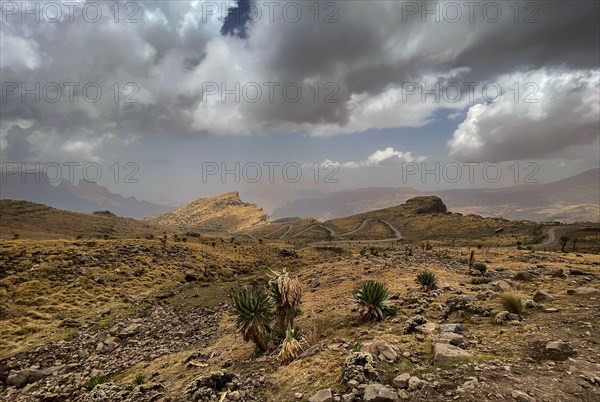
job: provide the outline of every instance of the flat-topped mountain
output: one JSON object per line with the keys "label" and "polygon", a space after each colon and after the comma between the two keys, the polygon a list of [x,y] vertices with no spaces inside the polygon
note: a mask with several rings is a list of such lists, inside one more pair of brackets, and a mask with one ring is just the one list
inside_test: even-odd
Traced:
{"label": "flat-topped mountain", "polygon": [[254,204],[243,202],[240,198],[238,192],[232,192],[209,198],[200,198],[176,210],[158,216],[146,218],[149,221],[162,225],[173,225],[187,227],[196,227],[237,231],[249,230],[261,225],[268,223],[269,217],[263,209]]}

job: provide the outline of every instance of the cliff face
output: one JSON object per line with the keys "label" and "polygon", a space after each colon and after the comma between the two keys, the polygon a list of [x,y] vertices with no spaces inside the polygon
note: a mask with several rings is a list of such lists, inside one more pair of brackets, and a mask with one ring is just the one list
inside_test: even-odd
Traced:
{"label": "cliff face", "polygon": [[237,192],[232,192],[209,198],[200,198],[190,203],[183,207],[159,216],[147,218],[149,220],[161,225],[192,226],[219,229],[225,229],[235,231],[242,231],[252,229],[268,222],[269,218],[266,212],[254,204],[242,202]]}

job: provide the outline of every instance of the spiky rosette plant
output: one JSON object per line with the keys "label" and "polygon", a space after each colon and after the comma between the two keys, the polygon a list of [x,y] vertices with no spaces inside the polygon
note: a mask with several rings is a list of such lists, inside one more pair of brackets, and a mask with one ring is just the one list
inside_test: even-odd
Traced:
{"label": "spiky rosette plant", "polygon": [[372,321],[377,321],[383,319],[387,313],[392,312],[393,307],[388,299],[389,295],[388,288],[382,282],[370,280],[360,285],[353,291],[353,300],[354,304],[358,309],[360,315],[363,320]]}
{"label": "spiky rosette plant", "polygon": [[301,303],[302,292],[300,284],[298,280],[290,277],[287,272],[281,272],[272,271],[273,274],[269,282],[270,296],[273,302],[275,309],[275,314],[278,320],[278,325],[283,329],[288,327],[293,328],[293,323],[296,309]]}
{"label": "spiky rosette plant", "polygon": [[280,352],[278,356],[283,365],[287,365],[292,361],[299,357],[303,350],[301,345],[298,341],[294,336],[294,331],[296,331],[289,326],[286,332],[285,338],[281,346]]}
{"label": "spiky rosette plant", "polygon": [[430,271],[426,270],[424,270],[419,273],[416,277],[416,282],[420,284],[424,290],[430,290],[434,288],[436,284],[437,280],[437,279],[434,273]]}
{"label": "spiky rosette plant", "polygon": [[262,352],[267,352],[267,346],[264,340],[264,335],[270,332],[272,319],[272,305],[266,293],[258,289],[252,288],[245,288],[231,294],[233,308],[231,312],[236,318],[236,323],[238,330],[246,341],[253,341],[259,350]]}

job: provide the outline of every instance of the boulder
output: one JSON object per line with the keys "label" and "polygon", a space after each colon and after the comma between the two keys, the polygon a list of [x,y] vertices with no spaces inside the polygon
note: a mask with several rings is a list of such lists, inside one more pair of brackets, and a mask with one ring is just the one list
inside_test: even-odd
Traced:
{"label": "boulder", "polygon": [[547,301],[553,301],[554,297],[548,293],[545,292],[540,290],[538,290],[534,293],[533,298],[533,300],[537,303]]}
{"label": "boulder", "polygon": [[472,358],[473,354],[469,352],[447,343],[435,343],[433,349],[434,363],[450,363],[464,361],[464,360]]}
{"label": "boulder", "polygon": [[461,335],[456,333],[450,332],[441,332],[436,338],[436,342],[441,343],[448,343],[454,346],[458,346],[464,342],[464,337]]}
{"label": "boulder", "polygon": [[590,295],[599,293],[600,291],[599,289],[590,287],[580,287],[573,290],[568,290],[567,293],[571,295]]}
{"label": "boulder", "polygon": [[465,325],[464,324],[456,323],[450,323],[446,324],[441,324],[439,329],[441,333],[447,332],[452,333],[462,333],[466,331],[467,329]]}
{"label": "boulder", "polygon": [[10,386],[14,386],[18,388],[23,388],[26,384],[31,384],[38,381],[44,377],[45,375],[43,371],[34,369],[25,369],[19,371],[11,370],[6,379],[6,384]]}
{"label": "boulder", "polygon": [[507,282],[503,280],[502,280],[497,281],[490,283],[491,289],[497,292],[507,292],[511,290],[511,285]]}
{"label": "boulder", "polygon": [[536,402],[536,399],[530,396],[524,392],[522,391],[516,390],[511,391],[511,395],[516,401],[521,402]]}
{"label": "boulder", "polygon": [[400,389],[404,389],[408,388],[410,376],[411,375],[407,373],[403,373],[393,379],[393,384]]}
{"label": "boulder", "polygon": [[535,276],[531,273],[526,271],[523,271],[516,273],[513,277],[514,280],[521,281],[529,281],[533,280]]}
{"label": "boulder", "polygon": [[367,385],[364,390],[363,401],[366,402],[395,402],[399,401],[398,394],[389,388],[381,384],[376,383]]}
{"label": "boulder", "polygon": [[398,358],[397,352],[393,349],[391,345],[385,341],[381,340],[371,340],[363,343],[361,347],[361,351],[369,353],[377,357],[382,360],[393,362]]}
{"label": "boulder", "polygon": [[428,323],[423,324],[416,327],[416,330],[422,333],[426,334],[430,334],[436,331],[438,326],[436,323],[432,322],[428,322]]}
{"label": "boulder", "polygon": [[322,389],[318,391],[317,391],[314,395],[307,400],[310,402],[331,402],[333,401],[333,397],[331,389]]}

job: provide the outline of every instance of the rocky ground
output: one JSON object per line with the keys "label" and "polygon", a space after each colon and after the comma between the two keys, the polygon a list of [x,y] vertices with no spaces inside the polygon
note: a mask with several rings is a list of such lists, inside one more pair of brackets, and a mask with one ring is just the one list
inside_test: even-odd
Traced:
{"label": "rocky ground", "polygon": [[[600,261],[597,255],[502,249],[477,250],[477,258],[489,266],[485,275],[467,270],[467,249],[420,250],[391,249],[363,252],[359,248],[321,251],[308,249],[285,253],[287,258],[306,262],[293,268],[304,289],[302,312],[297,321],[303,329],[303,356],[286,366],[280,366],[275,353],[259,356],[237,333],[224,294],[216,293],[209,302],[203,297],[216,283],[200,280],[203,269],[194,269],[196,251],[192,245],[190,252],[180,250],[181,259],[192,266],[179,271],[200,277],[183,279],[165,295],[150,294],[135,301],[135,308],[122,314],[90,304],[95,320],[63,319],[61,325],[74,328],[67,336],[10,356],[0,361],[0,399],[10,401],[308,401],[471,401],[600,401]],[[368,279],[379,279],[388,285],[399,314],[376,323],[362,323],[351,306],[350,293],[357,284]],[[498,295],[509,290],[517,290],[527,302],[527,311],[521,316],[503,310]],[[422,291],[413,279],[421,269],[431,269],[438,277],[437,290]],[[234,264],[239,273],[233,283],[262,280],[261,275]],[[102,379],[91,391],[90,379]],[[484,276],[487,283],[475,284]]]}

